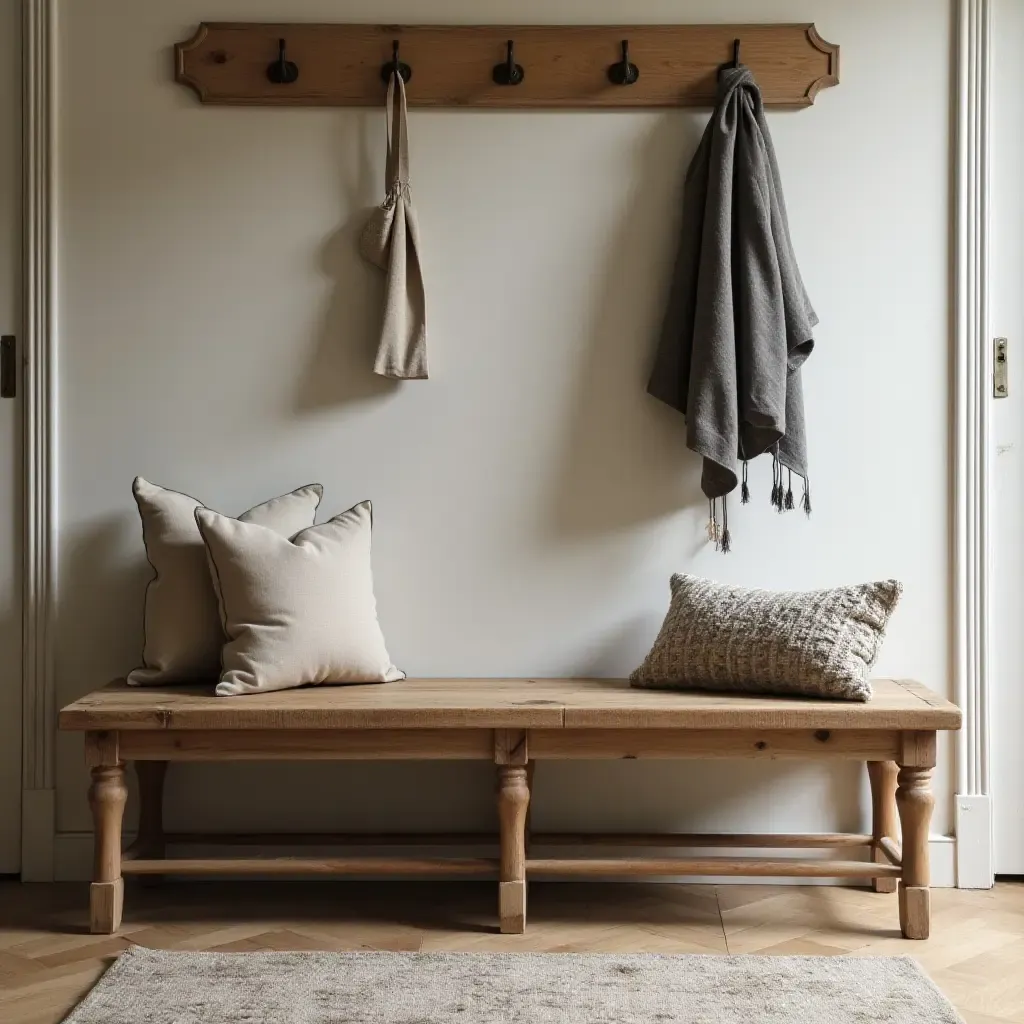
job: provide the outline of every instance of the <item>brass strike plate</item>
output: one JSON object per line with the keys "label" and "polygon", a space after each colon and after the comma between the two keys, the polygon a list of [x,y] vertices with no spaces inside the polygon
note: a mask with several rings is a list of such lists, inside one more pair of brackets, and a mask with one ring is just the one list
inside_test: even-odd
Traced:
{"label": "brass strike plate", "polygon": [[1008,343],[1006,338],[996,338],[994,341],[993,398],[1008,398],[1008,366],[1007,353]]}

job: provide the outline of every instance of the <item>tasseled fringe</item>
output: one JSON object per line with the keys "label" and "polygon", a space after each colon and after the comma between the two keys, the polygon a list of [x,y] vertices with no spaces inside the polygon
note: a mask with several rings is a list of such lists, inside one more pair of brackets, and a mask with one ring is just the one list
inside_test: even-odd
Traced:
{"label": "tasseled fringe", "polygon": [[722,505],[722,520],[719,524],[718,513],[718,499],[709,499],[709,519],[707,527],[707,534],[709,542],[714,543],[716,551],[720,550],[724,553],[728,553],[731,549],[731,536],[728,525],[727,496],[721,499]]}
{"label": "tasseled fringe", "polygon": [[717,500],[713,499],[709,499],[709,519],[707,527],[708,542],[716,544],[716,551],[719,547],[721,539],[721,534],[717,516]]}
{"label": "tasseled fringe", "polygon": [[771,502],[778,512],[783,512],[785,508],[785,501],[786,491],[783,482],[783,466],[780,460],[777,445],[773,452],[773,479],[774,483]]}
{"label": "tasseled fringe", "polygon": [[[773,483],[771,503],[779,513],[797,508],[792,484],[793,471],[780,462],[778,448],[772,451],[773,463]],[[732,551],[732,540],[728,520],[728,498],[724,495],[721,499],[721,520],[719,516],[718,499],[709,499],[709,516],[707,526],[708,542],[714,544],[716,550],[726,554]],[[741,478],[740,498],[742,505],[750,502],[750,492],[748,480],[748,462],[743,460]],[[800,505],[809,518],[812,510],[809,481],[804,476],[802,497]]]}

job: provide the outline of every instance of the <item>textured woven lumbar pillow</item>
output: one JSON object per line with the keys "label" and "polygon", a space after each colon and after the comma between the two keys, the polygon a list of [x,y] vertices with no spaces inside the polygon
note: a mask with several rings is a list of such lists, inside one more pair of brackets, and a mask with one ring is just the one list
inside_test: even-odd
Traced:
{"label": "textured woven lumbar pillow", "polygon": [[[184,494],[157,486],[138,476],[132,486],[141,519],[147,556],[155,574],[146,591],[144,616],[145,628],[143,664],[127,677],[132,686],[215,679],[220,671],[220,651],[225,640],[206,553],[195,519],[195,509],[204,507],[199,501]],[[322,485],[312,484],[254,507],[241,515],[240,521],[259,525],[289,537],[313,524],[322,493]]]}
{"label": "textured woven lumbar pillow", "polygon": [[890,580],[809,592],[775,592],[724,585],[687,575],[674,575],[671,580],[671,606],[650,654],[630,678],[636,687],[805,695],[866,701],[871,697],[869,672],[877,657],[889,618],[903,590],[899,582]]}
{"label": "textured woven lumbar pillow", "polygon": [[208,551],[211,568],[218,580],[224,629],[229,639],[222,651],[222,670],[216,692],[220,695],[279,690],[315,683],[380,683],[405,678],[390,660],[376,614],[371,565],[371,504],[365,501],[324,524],[304,530],[289,540],[263,527],[234,520],[207,509],[198,508],[194,514]]}

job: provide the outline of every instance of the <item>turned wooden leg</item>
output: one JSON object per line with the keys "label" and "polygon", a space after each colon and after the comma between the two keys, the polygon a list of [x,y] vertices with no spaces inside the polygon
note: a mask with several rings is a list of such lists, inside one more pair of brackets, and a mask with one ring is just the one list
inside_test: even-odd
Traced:
{"label": "turned wooden leg", "polygon": [[898,785],[896,799],[902,830],[902,874],[899,886],[899,912],[902,935],[909,939],[927,939],[930,931],[929,855],[928,844],[929,826],[934,800],[930,787],[931,768],[900,766],[898,774]]}
{"label": "turned wooden leg", "polygon": [[93,767],[89,799],[94,825],[94,845],[95,855],[93,881],[90,891],[90,920],[92,933],[114,933],[120,926],[123,902],[123,879],[121,873],[121,838],[123,813],[127,798],[127,790],[123,763]]}
{"label": "turned wooden leg", "polygon": [[525,848],[527,855],[529,854],[532,828],[533,792],[534,773],[536,761],[531,761],[526,765],[527,771],[527,784],[529,799],[526,816],[525,829]]}
{"label": "turned wooden leg", "polygon": [[501,933],[521,933],[525,931],[526,909],[526,860],[525,845],[526,823],[529,801],[529,791],[526,766],[517,765],[499,765],[499,784],[498,803],[500,830],[499,918]]}
{"label": "turned wooden leg", "polygon": [[[872,835],[875,842],[873,849],[873,859],[876,863],[889,864],[889,860],[878,846],[879,840],[886,837],[898,842],[897,813],[895,799],[898,769],[894,762],[886,761],[875,761],[867,764],[872,800]],[[897,891],[897,878],[875,878],[873,882],[874,891],[882,893],[891,893]]]}

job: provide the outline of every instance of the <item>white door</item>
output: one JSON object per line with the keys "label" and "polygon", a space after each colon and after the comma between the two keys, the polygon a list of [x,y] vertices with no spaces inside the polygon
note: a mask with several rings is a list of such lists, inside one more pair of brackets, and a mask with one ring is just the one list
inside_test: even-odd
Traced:
{"label": "white door", "polygon": [[0,0],[0,335],[17,338],[15,353],[0,355],[0,384],[9,385],[11,376],[16,383],[17,397],[0,397],[0,874],[18,873],[20,869],[21,823],[21,653],[22,635],[20,546],[22,505],[21,419],[22,383],[20,348],[22,337],[21,282],[22,278],[21,225],[21,48],[20,0]]}
{"label": "white door", "polygon": [[994,829],[994,865],[996,874],[1024,874],[1024,95],[1019,85],[1018,61],[1024,38],[1024,6],[1017,0],[996,0],[992,8],[991,211],[991,326],[993,337],[1006,336],[1008,344],[1009,396],[993,402],[992,505],[991,723],[992,727],[991,776]]}

